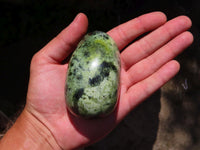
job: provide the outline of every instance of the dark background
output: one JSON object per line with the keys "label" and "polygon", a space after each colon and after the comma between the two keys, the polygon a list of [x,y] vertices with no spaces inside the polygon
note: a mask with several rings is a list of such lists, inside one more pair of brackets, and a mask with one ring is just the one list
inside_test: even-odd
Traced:
{"label": "dark background", "polygon": [[[88,32],[96,30],[107,31],[120,24],[145,13],[153,11],[161,11],[167,14],[168,20],[179,15],[187,15],[193,20],[193,26],[191,31],[194,35],[195,39],[192,50],[186,53],[192,57],[196,57],[198,47],[200,22],[200,8],[199,10],[200,1],[196,0],[162,0],[158,1],[152,0],[0,0],[0,132],[3,132],[7,126],[8,122],[15,119],[25,104],[29,75],[29,67],[32,56],[54,37],[73,20],[77,13],[82,12],[88,16],[89,22],[89,27]],[[96,144],[85,149],[124,149],[151,150],[155,141],[158,128],[158,116],[160,109],[160,91],[158,91],[150,98],[130,113],[115,130],[104,139]]]}

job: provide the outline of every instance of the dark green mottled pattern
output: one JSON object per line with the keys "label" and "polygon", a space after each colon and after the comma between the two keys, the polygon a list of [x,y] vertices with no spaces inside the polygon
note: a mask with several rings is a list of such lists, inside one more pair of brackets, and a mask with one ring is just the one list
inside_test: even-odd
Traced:
{"label": "dark green mottled pattern", "polygon": [[120,76],[120,63],[119,52],[117,47],[112,38],[109,37],[106,33],[98,31],[86,35],[83,40],[79,43],[70,60],[66,84],[66,97],[67,105],[69,109],[72,113],[83,117],[88,118],[107,115],[108,113],[112,112],[116,105],[118,97],[119,84]]}

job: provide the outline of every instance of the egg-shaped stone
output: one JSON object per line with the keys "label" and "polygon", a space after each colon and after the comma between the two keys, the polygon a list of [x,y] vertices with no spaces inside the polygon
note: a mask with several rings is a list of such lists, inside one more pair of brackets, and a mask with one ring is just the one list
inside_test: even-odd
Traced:
{"label": "egg-shaped stone", "polygon": [[96,31],[89,34],[85,35],[78,45],[76,49],[72,55],[69,62],[66,83],[66,89],[65,93],[67,106],[71,113],[85,118],[89,118],[100,117],[105,116],[111,113],[114,109],[117,103],[119,94],[120,80],[120,56],[119,51],[113,39],[107,34],[100,31]]}

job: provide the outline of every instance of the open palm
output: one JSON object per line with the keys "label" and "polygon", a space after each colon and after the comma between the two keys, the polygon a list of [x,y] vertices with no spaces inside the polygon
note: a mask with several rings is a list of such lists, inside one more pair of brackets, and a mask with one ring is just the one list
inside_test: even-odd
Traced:
{"label": "open palm", "polygon": [[[109,31],[108,33],[115,41],[121,53],[121,89],[119,103],[115,111],[107,117],[103,118],[88,120],[75,117],[68,112],[65,101],[65,83],[68,64],[64,64],[62,63],[72,52],[76,47],[77,44],[87,31],[88,22],[87,18],[84,14],[80,13],[71,24],[34,56],[31,63],[30,75],[30,79],[27,97],[27,103],[25,108],[29,113],[33,115],[48,128],[61,148],[64,149],[72,149],[84,146],[92,143],[98,140],[110,132],[132,109],[164,84],[178,72],[179,68],[179,63],[172,59],[192,43],[193,38],[190,32],[186,31],[191,25],[191,20],[184,16],[181,16],[167,22],[166,21],[166,16],[160,12],[155,12],[143,15],[119,26]],[[132,43],[131,42],[139,36],[152,30],[152,32],[140,39]]]}

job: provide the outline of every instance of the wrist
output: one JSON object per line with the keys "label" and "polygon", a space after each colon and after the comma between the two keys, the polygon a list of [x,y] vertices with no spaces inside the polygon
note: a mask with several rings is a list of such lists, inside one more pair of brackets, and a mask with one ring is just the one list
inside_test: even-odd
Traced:
{"label": "wrist", "polygon": [[12,149],[16,149],[16,150],[20,149],[25,150],[42,150],[59,150],[61,149],[57,143],[49,129],[36,118],[30,113],[25,109],[24,110],[15,123],[11,128],[5,135],[1,141],[0,144],[0,149],[4,150]]}

